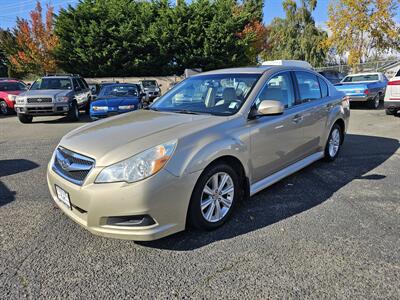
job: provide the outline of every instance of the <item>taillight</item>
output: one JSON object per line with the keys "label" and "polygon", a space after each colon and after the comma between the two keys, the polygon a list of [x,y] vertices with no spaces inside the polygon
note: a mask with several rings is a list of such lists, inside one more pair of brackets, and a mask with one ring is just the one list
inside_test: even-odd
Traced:
{"label": "taillight", "polygon": [[388,85],[400,85],[400,80],[396,80],[394,81],[390,81],[389,80]]}
{"label": "taillight", "polygon": [[367,95],[369,94],[369,90],[367,88],[365,91],[364,89],[364,94]]}

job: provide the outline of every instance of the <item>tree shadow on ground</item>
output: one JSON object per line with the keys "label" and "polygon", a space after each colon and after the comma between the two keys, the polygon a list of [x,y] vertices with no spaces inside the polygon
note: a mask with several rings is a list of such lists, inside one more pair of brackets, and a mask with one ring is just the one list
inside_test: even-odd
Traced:
{"label": "tree shadow on ground", "polygon": [[7,160],[0,160],[0,207],[11,202],[15,200],[16,192],[9,189],[2,180],[4,177],[33,169],[39,166],[39,165],[29,160],[21,159],[11,159]]}

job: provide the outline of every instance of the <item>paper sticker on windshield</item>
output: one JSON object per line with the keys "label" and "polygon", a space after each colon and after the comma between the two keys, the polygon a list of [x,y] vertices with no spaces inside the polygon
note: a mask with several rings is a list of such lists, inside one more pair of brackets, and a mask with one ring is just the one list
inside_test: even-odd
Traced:
{"label": "paper sticker on windshield", "polygon": [[229,106],[229,109],[235,109],[237,105],[237,103],[235,102],[231,102]]}

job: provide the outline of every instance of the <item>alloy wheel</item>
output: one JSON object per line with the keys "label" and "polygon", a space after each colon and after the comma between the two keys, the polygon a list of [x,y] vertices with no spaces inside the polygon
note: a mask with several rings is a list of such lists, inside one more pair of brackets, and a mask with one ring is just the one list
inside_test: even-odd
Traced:
{"label": "alloy wheel", "polygon": [[340,142],[341,138],[339,129],[338,128],[334,128],[331,134],[329,141],[329,155],[334,158],[338,151],[340,146]]}
{"label": "alloy wheel", "polygon": [[6,115],[8,112],[8,108],[6,102],[2,101],[0,103],[0,107],[2,114]]}
{"label": "alloy wheel", "polygon": [[217,222],[224,218],[231,208],[233,203],[234,195],[234,184],[232,179],[230,175],[224,172],[219,172],[210,177],[203,189],[200,205],[201,205],[201,211],[203,216],[207,221],[212,223]]}

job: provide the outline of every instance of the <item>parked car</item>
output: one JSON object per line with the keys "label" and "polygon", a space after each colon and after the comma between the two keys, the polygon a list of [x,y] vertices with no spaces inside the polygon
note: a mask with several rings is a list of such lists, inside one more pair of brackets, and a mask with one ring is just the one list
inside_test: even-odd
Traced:
{"label": "parked car", "polygon": [[91,92],[89,87],[85,80],[78,75],[67,74],[69,75],[61,75],[47,76],[37,79],[32,85],[29,90],[19,95],[16,99],[16,110],[19,120],[23,123],[28,123],[32,122],[33,117],[42,116],[63,115],[67,115],[71,121],[75,121],[79,120],[79,110],[84,109],[88,114],[90,109]]}
{"label": "parked car", "polygon": [[15,113],[14,107],[15,105],[15,100],[18,95],[23,92],[27,89],[26,85],[21,81],[13,79],[3,78],[0,81],[0,110],[2,114],[7,115]]}
{"label": "parked car", "polygon": [[92,120],[94,120],[139,109],[142,107],[140,91],[137,85],[135,84],[119,83],[121,84],[108,84],[102,87],[96,99],[91,103],[90,112],[90,116]]}
{"label": "parked car", "polygon": [[364,73],[347,75],[339,84],[335,84],[335,87],[340,91],[344,92],[349,98],[351,102],[362,102],[366,103],[369,108],[376,109],[380,106],[380,101],[384,99],[386,87],[388,81],[385,75],[381,73]]}
{"label": "parked car", "polygon": [[55,202],[67,216],[93,233],[109,237],[138,240],[153,240],[183,230],[188,225],[207,230],[219,227],[229,218],[237,203],[242,199],[255,194],[274,183],[322,158],[330,162],[337,158],[347,129],[350,110],[348,101],[344,94],[337,91],[331,83],[314,71],[295,67],[264,66],[252,68],[240,68],[211,71],[190,77],[169,91],[147,109],[121,115],[76,129],[63,137],[49,162],[47,176],[50,192]]}
{"label": "parked car", "polygon": [[159,88],[163,85],[159,85],[156,80],[141,80],[140,82],[142,91],[146,94],[145,100],[148,102],[151,102],[156,98],[161,96],[161,89]]}
{"label": "parked car", "polygon": [[340,82],[345,76],[344,74],[336,70],[326,70],[318,72],[320,74],[330,81],[332,84],[336,84]]}
{"label": "parked car", "polygon": [[400,109],[400,69],[399,69],[393,78],[390,79],[387,85],[384,101],[384,105],[386,113],[386,114],[390,115],[397,114]]}

